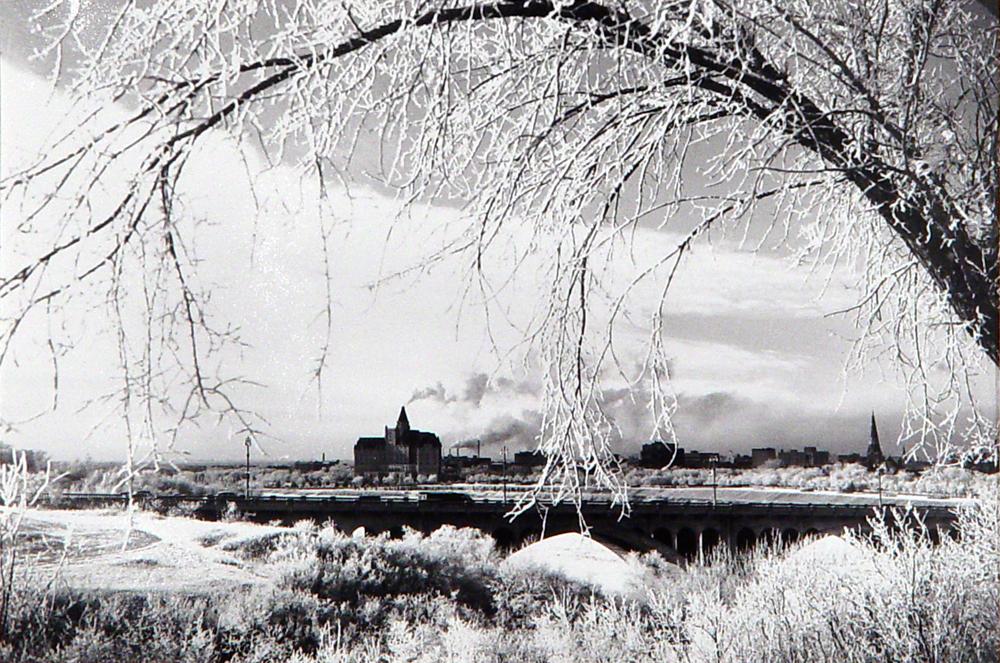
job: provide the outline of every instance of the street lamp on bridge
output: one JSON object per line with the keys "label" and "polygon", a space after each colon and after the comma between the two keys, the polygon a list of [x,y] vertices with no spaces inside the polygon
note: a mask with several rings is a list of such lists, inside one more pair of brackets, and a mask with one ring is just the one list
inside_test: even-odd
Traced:
{"label": "street lamp on bridge", "polygon": [[250,493],[250,451],[252,443],[251,437],[249,435],[245,438],[246,456],[245,490],[245,498],[249,499]]}
{"label": "street lamp on bridge", "polygon": [[717,458],[713,458],[711,464],[712,478],[713,498],[712,505],[713,503],[713,508],[717,506],[717,486],[718,488],[717,479]]}

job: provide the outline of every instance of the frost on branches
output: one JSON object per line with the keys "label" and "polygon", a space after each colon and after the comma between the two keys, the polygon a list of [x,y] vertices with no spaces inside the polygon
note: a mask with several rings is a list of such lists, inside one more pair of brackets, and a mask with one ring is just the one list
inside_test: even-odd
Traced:
{"label": "frost on branches", "polygon": [[[847,369],[889,356],[910,388],[911,402],[903,435],[934,454],[959,435],[980,446],[992,446],[993,426],[969,384],[997,364],[997,18],[975,2],[877,0],[679,0],[675,1],[329,2],[318,0],[180,0],[168,3],[124,3],[96,19],[79,2],[54,2],[35,17],[49,38],[46,53],[60,86],[79,96],[76,113],[37,160],[2,180],[3,204],[19,206],[19,231],[48,237],[47,248],[7,262],[0,287],[4,310],[3,357],[26,316],[57,316],[64,303],[84,292],[101,292],[117,324],[123,381],[119,399],[136,439],[170,440],[177,430],[205,414],[226,418],[241,435],[264,427],[229,394],[241,378],[212,360],[222,347],[240,342],[233,329],[210,323],[209,284],[203,283],[178,180],[198,145],[223,136],[325,191],[365,181],[396,189],[404,206],[443,199],[461,205],[466,222],[447,250],[465,252],[485,300],[497,287],[476,268],[518,229],[529,229],[533,241],[517,243],[512,270],[526,254],[546,251],[548,288],[525,338],[543,362],[546,413],[540,443],[549,458],[543,481],[569,492],[585,481],[620,489],[609,444],[614,426],[602,412],[599,382],[618,372],[650,399],[650,433],[668,439],[673,408],[660,329],[673,277],[691,247],[715,233],[735,234],[749,250],[785,247],[820,280],[846,265],[856,269],[862,297],[850,310],[859,332]],[[609,284],[607,265],[628,259],[639,225],[679,230],[684,240],[630,282]],[[639,284],[654,284],[660,299],[639,306],[649,335],[647,359],[637,368],[618,361],[612,334],[618,320],[637,314],[629,296]],[[145,312],[139,325],[124,313],[132,308]],[[56,212],[61,224],[39,223]],[[111,193],[95,204],[95,189]]]}

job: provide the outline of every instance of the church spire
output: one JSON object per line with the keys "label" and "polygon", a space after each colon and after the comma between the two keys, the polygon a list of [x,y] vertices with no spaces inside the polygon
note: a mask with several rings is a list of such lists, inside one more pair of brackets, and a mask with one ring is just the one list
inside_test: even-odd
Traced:
{"label": "church spire", "polygon": [[400,412],[399,417],[397,423],[396,428],[401,434],[410,430],[410,426],[407,415],[405,410],[405,406],[402,406]]}
{"label": "church spire", "polygon": [[880,445],[880,441],[876,422],[874,412],[872,412],[871,419],[870,440],[866,455],[869,466],[875,466],[880,464],[884,461],[884,456]]}

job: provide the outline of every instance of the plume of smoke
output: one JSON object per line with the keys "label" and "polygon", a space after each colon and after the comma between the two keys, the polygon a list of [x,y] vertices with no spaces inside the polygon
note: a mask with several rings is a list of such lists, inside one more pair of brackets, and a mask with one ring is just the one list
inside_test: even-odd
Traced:
{"label": "plume of smoke", "polygon": [[476,449],[481,445],[481,441],[473,438],[460,441],[455,443],[450,446],[450,449],[455,451],[464,450],[472,450]]}
{"label": "plume of smoke", "polygon": [[487,373],[477,372],[469,376],[461,389],[450,393],[441,382],[416,390],[411,397],[410,402],[421,400],[429,400],[444,404],[461,403],[470,405],[476,408],[480,407],[485,397],[490,394],[499,395],[530,395],[539,393],[539,387],[527,381],[517,381],[504,377],[491,378]]}
{"label": "plume of smoke", "polygon": [[412,395],[408,402],[409,403],[422,400],[431,400],[447,404],[456,401],[455,397],[448,395],[445,388],[441,382],[437,382],[436,384],[416,390]]}
{"label": "plume of smoke", "polygon": [[475,373],[467,380],[462,399],[478,408],[484,397],[490,389],[490,385],[489,376],[484,373]]}
{"label": "plume of smoke", "polygon": [[542,423],[542,414],[536,410],[522,411],[519,417],[507,414],[493,419],[488,426],[486,431],[480,436],[481,441],[484,448],[496,448],[505,444],[516,449],[534,449],[537,445],[537,441]]}

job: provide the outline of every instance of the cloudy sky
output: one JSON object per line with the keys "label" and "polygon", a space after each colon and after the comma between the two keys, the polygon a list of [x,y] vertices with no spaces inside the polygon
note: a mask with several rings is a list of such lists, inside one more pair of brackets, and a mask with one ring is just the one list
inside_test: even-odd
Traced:
{"label": "cloudy sky", "polygon": [[[244,168],[232,147],[219,140],[202,149],[187,168],[183,187],[190,213],[213,222],[198,228],[203,283],[213,285],[212,309],[219,317],[239,326],[247,345],[238,356],[228,356],[243,375],[263,385],[239,390],[242,402],[266,416],[273,437],[264,447],[273,458],[349,457],[357,436],[378,434],[405,403],[413,426],[439,433],[445,445],[480,437],[493,455],[503,443],[513,450],[532,445],[540,416],[540,380],[520,354],[496,353],[516,347],[519,326],[537,312],[540,266],[527,263],[487,317],[482,303],[462,286],[469,283],[468,259],[444,260],[375,288],[371,285],[398,268],[414,267],[451,237],[447,231],[463,222],[453,207],[428,205],[401,219],[397,203],[378,191],[361,187],[331,194],[329,257],[333,287],[332,343],[321,393],[310,376],[325,337],[323,256],[316,226],[316,192],[281,168],[256,177],[252,196]],[[841,451],[864,449],[870,412],[875,410],[886,441],[897,434],[905,394],[877,364],[865,375],[844,376],[842,368],[853,332],[849,319],[828,315],[853,303],[849,274],[838,274],[826,290],[780,255],[750,254],[722,237],[696,247],[681,271],[669,297],[665,333],[678,403],[676,429],[684,447],[729,452],[764,445],[788,447],[818,445]],[[42,315],[28,320],[0,383],[0,404],[5,421],[22,422],[4,435],[15,446],[42,448],[58,458],[121,459],[125,445],[121,425],[109,404],[91,400],[115,386],[115,348],[103,309],[79,305],[57,329]],[[5,28],[0,80],[4,172],[38,150],[73,102],[45,84],[42,66],[27,59],[32,41],[7,4],[0,12]],[[612,382],[603,396],[623,435],[621,450],[634,453],[649,436],[650,424],[645,401]],[[207,421],[177,442],[192,458],[239,458],[243,446],[226,426]],[[677,245],[677,234],[641,229],[639,256],[620,267],[622,279]],[[12,272],[35,247],[15,231],[17,211],[3,209],[3,275]],[[49,338],[71,347],[60,359],[58,407],[52,411],[53,372],[45,348]],[[635,293],[639,310],[653,302],[653,289]],[[623,339],[626,357],[631,341],[639,353],[643,330]]]}

